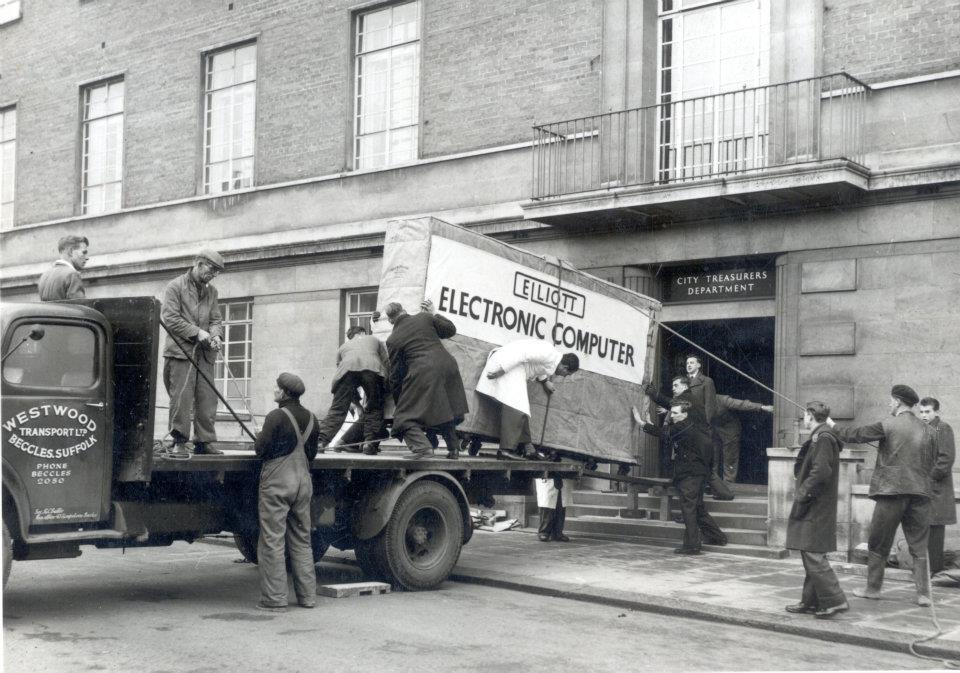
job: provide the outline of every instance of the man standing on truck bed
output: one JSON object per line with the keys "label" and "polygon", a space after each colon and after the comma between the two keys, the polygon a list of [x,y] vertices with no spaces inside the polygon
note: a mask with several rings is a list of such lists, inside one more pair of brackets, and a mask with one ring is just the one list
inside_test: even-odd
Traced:
{"label": "man standing on truck bed", "polygon": [[542,460],[546,457],[532,445],[529,422],[530,410],[527,381],[534,380],[539,382],[548,396],[555,390],[550,376],[567,376],[579,370],[579,358],[573,353],[563,354],[546,341],[535,339],[521,339],[506,344],[491,351],[475,390],[497,401],[501,414],[499,439],[501,451],[514,451],[519,443],[523,445],[525,458]]}
{"label": "man standing on truck bed", "polygon": [[217,290],[210,283],[224,268],[223,257],[212,249],[203,249],[197,255],[190,270],[171,281],[164,290],[161,317],[168,330],[164,351],[163,381],[170,399],[169,426],[174,445],[170,453],[171,457],[182,458],[189,457],[190,452],[185,443],[190,439],[191,420],[194,430],[194,449],[197,454],[219,455],[223,453],[209,445],[216,440],[215,419],[218,399],[210,383],[200,376],[191,359],[211,382],[214,377],[214,364],[222,344],[223,330]]}
{"label": "man standing on truck bed", "polygon": [[440,340],[456,335],[456,326],[444,316],[433,315],[433,303],[427,300],[421,303],[421,313],[410,316],[399,303],[393,302],[385,306],[384,313],[394,328],[386,341],[390,362],[389,386],[396,403],[393,426],[395,435],[402,438],[413,453],[409,458],[415,459],[427,456],[434,450],[424,430],[434,429],[443,436],[448,448],[447,458],[458,459],[459,446],[455,429],[469,410],[462,380],[457,362],[446,350]]}
{"label": "man standing on truck bed", "polygon": [[88,249],[89,243],[86,237],[74,235],[61,237],[58,243],[58,250],[61,256],[40,277],[38,283],[39,296],[41,301],[55,301],[69,299],[85,298],[85,293],[81,277],[79,272],[84,268],[88,260]]}
{"label": "man standing on truck bed", "polygon": [[278,375],[274,398],[279,407],[266,416],[263,427],[254,444],[256,454],[263,462],[260,475],[258,495],[259,533],[257,557],[262,597],[256,607],[264,610],[282,612],[287,608],[287,579],[285,565],[285,543],[289,555],[294,587],[300,607],[313,608],[316,604],[316,579],[311,541],[311,517],[310,506],[313,488],[309,464],[317,456],[319,431],[314,415],[300,404],[300,397],[306,391],[301,377],[285,372]]}

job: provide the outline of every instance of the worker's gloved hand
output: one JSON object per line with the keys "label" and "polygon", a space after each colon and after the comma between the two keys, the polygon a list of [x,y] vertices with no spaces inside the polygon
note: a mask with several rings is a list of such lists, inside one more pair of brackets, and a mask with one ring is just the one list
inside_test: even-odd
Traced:
{"label": "worker's gloved hand", "polygon": [[773,413],[774,409],[774,405],[761,405],[761,410],[768,413]]}
{"label": "worker's gloved hand", "polygon": [[546,380],[542,382],[544,390],[547,395],[552,395],[555,390],[555,386],[550,380]]}
{"label": "worker's gloved hand", "polygon": [[210,341],[210,348],[217,352],[221,351],[223,345],[220,336],[215,336]]}
{"label": "worker's gloved hand", "polygon": [[197,339],[197,342],[203,345],[207,345],[210,341],[211,337],[210,333],[202,329],[201,328],[198,332],[196,339]]}
{"label": "worker's gloved hand", "polygon": [[498,368],[498,369],[490,371],[486,375],[488,379],[494,379],[498,378],[506,372],[502,368]]}
{"label": "worker's gloved hand", "polygon": [[422,311],[428,313],[432,315],[434,312],[434,307],[432,301],[428,299],[426,299],[421,302],[420,306]]}

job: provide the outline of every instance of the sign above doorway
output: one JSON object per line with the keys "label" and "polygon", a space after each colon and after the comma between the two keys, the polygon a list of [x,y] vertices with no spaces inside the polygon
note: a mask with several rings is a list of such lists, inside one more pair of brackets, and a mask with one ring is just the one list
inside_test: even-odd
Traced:
{"label": "sign above doorway", "polygon": [[768,298],[775,297],[775,268],[772,263],[764,261],[759,263],[747,263],[741,262],[733,265],[707,264],[679,267],[669,267],[662,270],[664,304],[680,303],[731,301]]}

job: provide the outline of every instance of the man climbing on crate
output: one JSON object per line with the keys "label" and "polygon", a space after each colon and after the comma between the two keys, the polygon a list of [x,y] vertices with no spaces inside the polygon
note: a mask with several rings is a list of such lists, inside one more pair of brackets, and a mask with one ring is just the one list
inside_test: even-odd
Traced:
{"label": "man climbing on crate", "polygon": [[491,350],[475,391],[495,400],[500,412],[500,450],[504,453],[513,452],[518,446],[522,446],[525,458],[534,460],[546,458],[532,443],[529,423],[530,411],[527,382],[534,380],[540,383],[548,396],[553,394],[554,388],[551,377],[556,376],[565,377],[579,370],[579,358],[573,353],[563,354],[545,341],[534,339],[520,339]]}

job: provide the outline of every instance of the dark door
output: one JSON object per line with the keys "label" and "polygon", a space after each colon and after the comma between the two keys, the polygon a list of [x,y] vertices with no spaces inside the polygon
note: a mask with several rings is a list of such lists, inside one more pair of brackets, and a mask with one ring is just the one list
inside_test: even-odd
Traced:
{"label": "dark door", "polygon": [[[111,413],[109,407],[110,374],[107,367],[109,339],[103,327],[96,322],[74,319],[45,318],[14,321],[4,335],[3,352],[24,341],[2,364],[3,401],[2,420],[3,462],[18,475],[29,507],[29,525],[76,525],[106,520],[109,515],[112,443]],[[42,330],[42,338],[32,340],[28,335],[38,327]]]}
{"label": "dark door", "polygon": [[[695,343],[769,387],[773,388],[774,332],[774,317],[668,323],[670,327]],[[773,445],[773,414],[762,412],[734,412],[742,428],[738,483],[767,484],[767,464],[765,449]],[[704,372],[714,380],[717,392],[734,398],[767,404],[773,404],[773,394],[715,359],[700,352],[703,356]],[[681,339],[665,331],[661,331],[660,365],[662,390],[669,391],[670,378],[677,373],[684,373],[686,354],[699,351]]]}

